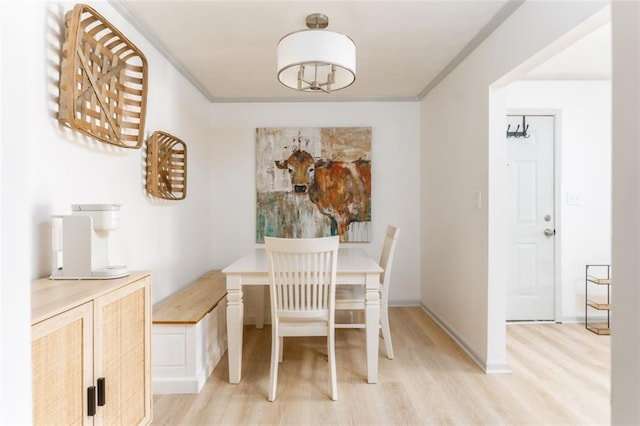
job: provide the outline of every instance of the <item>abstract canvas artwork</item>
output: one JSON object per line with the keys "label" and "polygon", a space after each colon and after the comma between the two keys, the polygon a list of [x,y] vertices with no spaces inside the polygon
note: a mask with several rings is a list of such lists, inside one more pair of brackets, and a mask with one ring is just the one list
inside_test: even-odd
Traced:
{"label": "abstract canvas artwork", "polygon": [[371,127],[324,127],[320,128],[257,128],[256,133],[257,242],[264,242],[264,236],[295,238],[308,238],[339,235],[341,242],[369,242],[371,221]]}

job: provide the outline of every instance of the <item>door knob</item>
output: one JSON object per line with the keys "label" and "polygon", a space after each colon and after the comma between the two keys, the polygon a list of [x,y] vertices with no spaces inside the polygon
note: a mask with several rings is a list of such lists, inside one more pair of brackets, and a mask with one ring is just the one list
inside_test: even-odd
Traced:
{"label": "door knob", "polygon": [[548,237],[554,236],[555,234],[555,229],[550,229],[548,228],[544,230],[544,235]]}

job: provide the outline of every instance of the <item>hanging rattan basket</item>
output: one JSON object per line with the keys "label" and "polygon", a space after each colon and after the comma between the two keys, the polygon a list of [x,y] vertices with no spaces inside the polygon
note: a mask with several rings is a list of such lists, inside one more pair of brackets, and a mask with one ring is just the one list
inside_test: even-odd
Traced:
{"label": "hanging rattan basket", "polygon": [[140,148],[143,144],[147,90],[147,62],[145,56],[119,31],[91,7],[83,4],[77,4],[66,16],[66,30],[61,68],[59,106],[58,119],[71,128],[101,141],[125,148]]}
{"label": "hanging rattan basket", "polygon": [[147,142],[147,164],[146,187],[149,194],[160,198],[172,200],[180,200],[186,198],[187,180],[187,148],[185,143],[176,137],[161,131],[155,131],[151,136]]}

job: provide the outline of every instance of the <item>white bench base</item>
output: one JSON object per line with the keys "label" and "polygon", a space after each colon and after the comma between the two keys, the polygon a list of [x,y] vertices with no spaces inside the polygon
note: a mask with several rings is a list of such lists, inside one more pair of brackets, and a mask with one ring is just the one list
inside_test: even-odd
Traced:
{"label": "white bench base", "polygon": [[152,388],[154,394],[194,394],[199,393],[213,370],[224,354],[227,349],[226,322],[226,296],[215,308],[195,324],[154,324],[152,330]]}

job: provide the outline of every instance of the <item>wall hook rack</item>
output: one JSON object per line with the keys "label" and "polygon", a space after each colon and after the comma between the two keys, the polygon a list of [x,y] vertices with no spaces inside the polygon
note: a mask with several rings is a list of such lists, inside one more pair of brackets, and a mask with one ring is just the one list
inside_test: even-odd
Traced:
{"label": "wall hook rack", "polygon": [[509,124],[507,128],[506,135],[507,139],[513,137],[517,138],[521,137],[528,138],[531,136],[528,132],[529,125],[527,124],[526,123],[526,118],[523,114],[522,119],[522,127],[518,124],[515,130],[511,132],[511,125]]}

